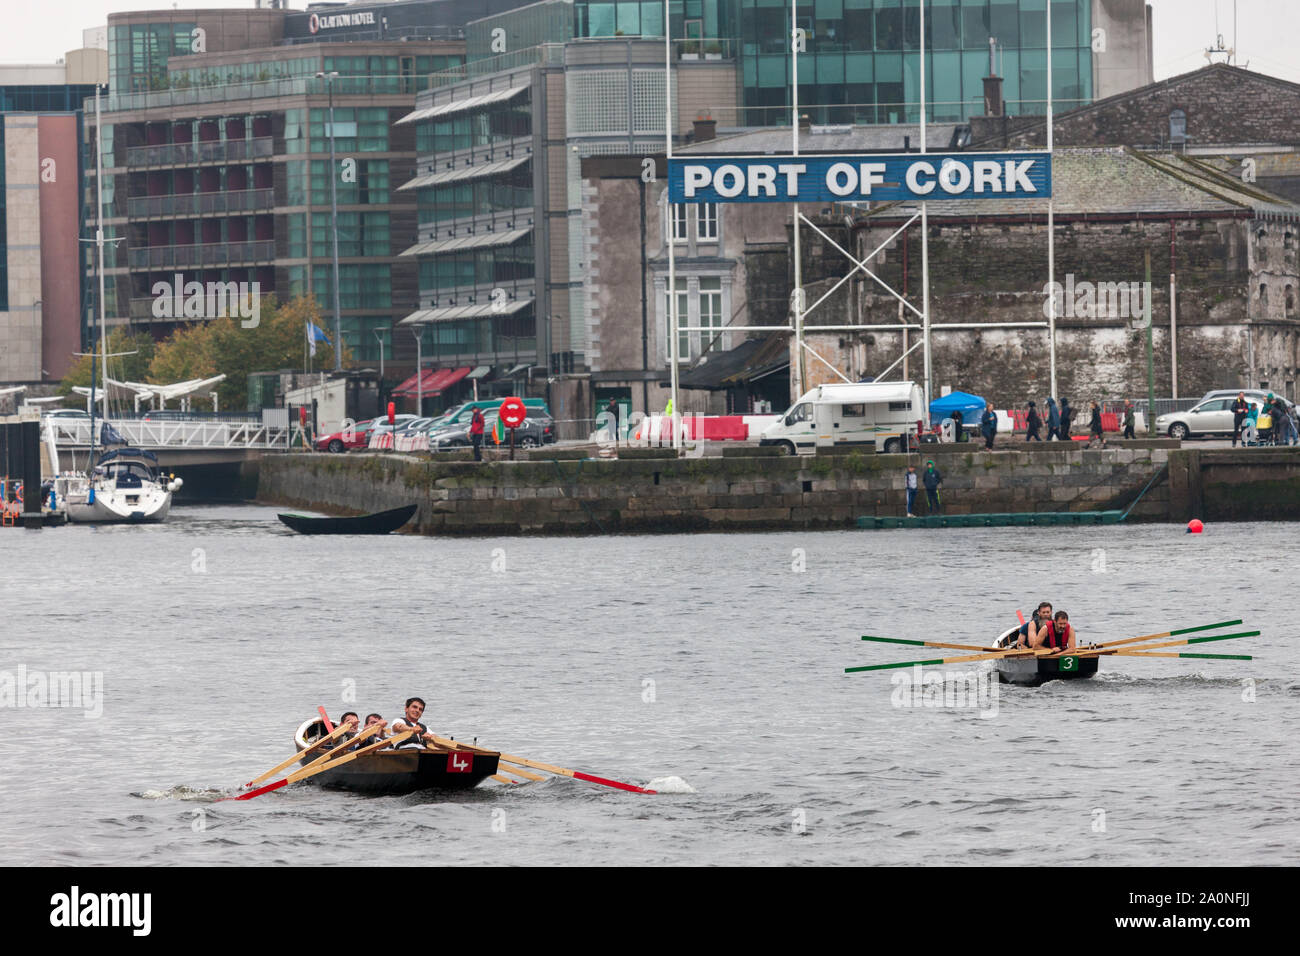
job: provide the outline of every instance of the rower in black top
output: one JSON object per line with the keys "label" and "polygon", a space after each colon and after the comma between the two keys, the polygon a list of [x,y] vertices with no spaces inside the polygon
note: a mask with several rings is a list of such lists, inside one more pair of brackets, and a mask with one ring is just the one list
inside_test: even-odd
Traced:
{"label": "rower in black top", "polygon": [[392,734],[399,734],[409,729],[413,729],[417,731],[400,746],[412,745],[421,747],[426,742],[432,743],[434,735],[430,733],[427,726],[419,720],[425,709],[425,703],[421,698],[413,697],[406,700],[404,716],[394,720],[391,726]]}

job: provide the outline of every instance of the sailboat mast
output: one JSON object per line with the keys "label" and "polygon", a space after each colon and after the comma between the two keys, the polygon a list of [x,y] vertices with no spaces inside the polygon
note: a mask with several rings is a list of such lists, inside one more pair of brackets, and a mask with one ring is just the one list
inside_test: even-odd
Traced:
{"label": "sailboat mast", "polygon": [[[103,384],[105,399],[105,419],[108,411],[108,386],[105,288],[103,248],[104,244],[103,221],[103,179],[100,104],[100,93],[97,86],[96,93],[96,145],[97,225],[96,240],[98,261],[99,311],[101,346],[101,377]],[[94,438],[92,434],[92,448]]]}

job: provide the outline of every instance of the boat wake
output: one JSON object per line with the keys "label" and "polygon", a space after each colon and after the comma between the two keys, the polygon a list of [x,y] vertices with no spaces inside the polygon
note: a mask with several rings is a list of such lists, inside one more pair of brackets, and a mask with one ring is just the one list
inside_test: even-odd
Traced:
{"label": "boat wake", "polygon": [[176,800],[194,802],[213,802],[227,795],[228,791],[217,789],[199,789],[183,786],[179,786],[161,790],[150,789],[130,794],[135,797],[148,800]]}
{"label": "boat wake", "polygon": [[646,785],[644,789],[653,790],[660,794],[692,794],[698,792],[678,775],[651,779]]}

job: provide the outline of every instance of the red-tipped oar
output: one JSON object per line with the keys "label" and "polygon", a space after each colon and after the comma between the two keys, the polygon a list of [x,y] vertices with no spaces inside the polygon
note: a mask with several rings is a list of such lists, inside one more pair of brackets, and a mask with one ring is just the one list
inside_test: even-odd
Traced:
{"label": "red-tipped oar", "polygon": [[346,731],[346,725],[342,725],[296,754],[288,758],[249,782],[244,786],[252,787],[279,772],[308,754],[320,748],[335,739]]}
{"label": "red-tipped oar", "polygon": [[318,761],[280,780],[244,794],[233,797],[221,798],[225,800],[247,800],[278,789],[291,783],[295,783],[314,775],[347,763],[375,750],[391,745],[397,745],[410,736],[414,731],[406,731],[392,737],[381,740],[328,762],[320,766],[315,765]]}
{"label": "red-tipped oar", "polygon": [[335,729],[327,714],[325,707],[321,704],[318,708],[318,712],[320,715],[327,731],[332,733]]}
{"label": "red-tipped oar", "polygon": [[[655,794],[655,791],[570,769],[535,761],[505,753],[498,752],[499,761],[540,770],[626,791],[647,794]],[[452,740],[434,735],[434,741],[441,745],[455,747],[459,746]],[[480,749],[468,747],[464,749]]]}

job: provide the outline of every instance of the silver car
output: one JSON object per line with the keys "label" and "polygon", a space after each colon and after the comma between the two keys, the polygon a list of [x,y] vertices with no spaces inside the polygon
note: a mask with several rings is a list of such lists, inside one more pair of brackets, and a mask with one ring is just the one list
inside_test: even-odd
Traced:
{"label": "silver car", "polygon": [[[1213,393],[1189,410],[1161,415],[1156,418],[1156,431],[1177,439],[1215,435],[1232,436],[1234,426],[1234,415],[1232,409],[1239,391]],[[1262,406],[1268,394],[1248,389],[1245,393],[1246,402]],[[1284,403],[1289,410],[1293,408],[1292,403],[1283,398]]]}

